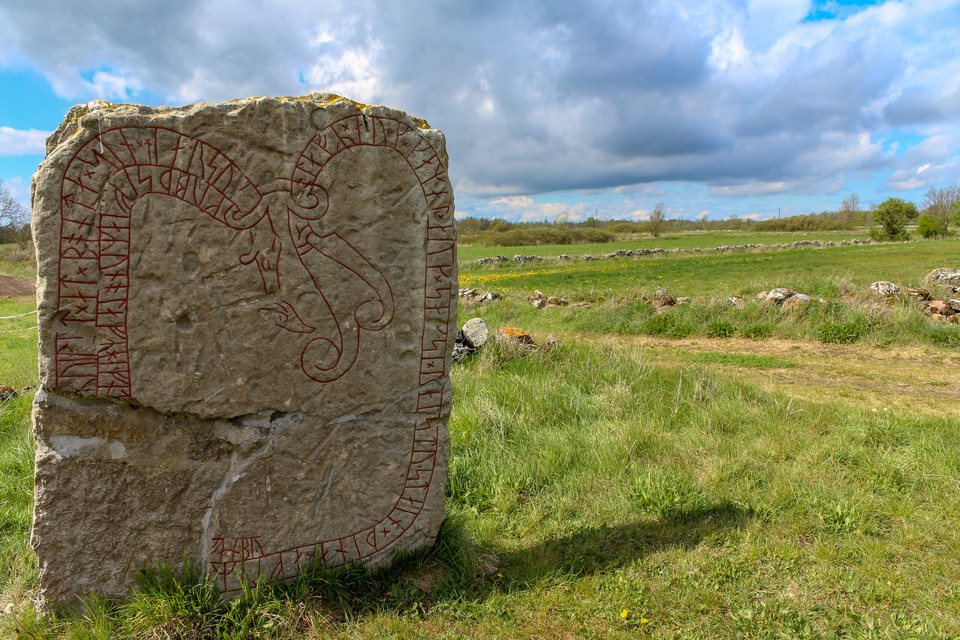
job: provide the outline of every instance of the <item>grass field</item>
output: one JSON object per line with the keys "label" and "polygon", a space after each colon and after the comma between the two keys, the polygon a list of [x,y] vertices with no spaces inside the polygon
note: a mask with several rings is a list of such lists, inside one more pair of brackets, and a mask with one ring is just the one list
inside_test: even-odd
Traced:
{"label": "grass field", "polygon": [[[221,604],[207,587],[158,579],[144,584],[146,592],[128,603],[92,601],[85,613],[42,619],[28,604],[36,585],[34,561],[28,550],[32,454],[28,431],[30,388],[35,378],[35,333],[27,316],[0,338],[0,381],[25,390],[21,399],[3,405],[0,438],[0,607],[13,603],[12,614],[0,617],[0,633],[27,638],[952,638],[960,636],[960,395],[960,325],[931,325],[908,299],[885,302],[864,292],[877,278],[916,286],[934,266],[957,266],[960,240],[930,242],[778,251],[662,255],[575,263],[462,268],[461,284],[506,293],[506,300],[460,311],[460,323],[479,315],[492,327],[519,325],[541,343],[549,332],[560,336],[562,347],[532,352],[494,344],[452,370],[455,386],[447,517],[433,553],[404,561],[375,577],[354,570],[310,576]],[[753,301],[735,308],[725,298],[783,285],[826,299],[791,314]],[[645,300],[658,286],[701,299],[656,315]],[[534,288],[594,305],[536,310],[524,301]],[[0,317],[30,311],[30,301],[0,302]],[[824,327],[852,327],[849,342],[831,343]]]}
{"label": "grass field", "polygon": [[608,243],[501,247],[465,246],[458,249],[460,262],[468,262],[487,256],[504,255],[511,257],[518,254],[554,257],[563,254],[574,256],[592,255],[601,256],[622,249],[629,250],[645,248],[682,249],[705,248],[751,244],[774,244],[791,243],[799,240],[840,242],[844,240],[865,239],[869,236],[865,228],[852,231],[830,232],[791,232],[707,231],[668,233],[656,239],[645,235],[625,236],[622,240]]}

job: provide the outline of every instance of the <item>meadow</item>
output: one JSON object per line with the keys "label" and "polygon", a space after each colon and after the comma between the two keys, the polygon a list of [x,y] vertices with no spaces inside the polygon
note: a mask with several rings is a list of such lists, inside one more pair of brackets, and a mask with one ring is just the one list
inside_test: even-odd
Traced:
{"label": "meadow", "polygon": [[[85,611],[41,617],[30,604],[36,589],[36,563],[28,549],[32,480],[29,408],[36,376],[36,335],[30,315],[0,321],[0,381],[21,391],[20,398],[0,405],[0,606],[0,634],[25,638],[953,638],[960,636],[960,390],[960,325],[930,323],[908,297],[885,300],[869,292],[869,283],[882,279],[918,287],[933,267],[958,266],[960,239],[801,249],[659,254],[635,258],[479,266],[466,261],[507,252],[500,248],[461,248],[461,285],[504,294],[503,300],[460,310],[459,323],[480,316],[492,327],[520,326],[542,343],[551,332],[562,346],[535,350],[492,343],[451,370],[455,387],[446,519],[434,550],[371,576],[356,568],[304,575],[294,583],[268,586],[241,599],[224,603],[189,571],[159,569],[143,576],[141,593],[126,603],[91,599]],[[756,293],[779,285],[808,293],[815,301],[790,313],[754,299]],[[686,248],[764,242],[719,234],[658,239]],[[655,314],[648,301],[660,286],[692,302]],[[535,289],[571,299],[569,306],[536,310],[525,300]],[[33,301],[0,301],[0,317],[31,312]],[[574,254],[581,246],[523,248],[515,253]],[[612,242],[587,252],[599,255],[617,250]],[[734,293],[745,297],[742,307],[728,303]]]}

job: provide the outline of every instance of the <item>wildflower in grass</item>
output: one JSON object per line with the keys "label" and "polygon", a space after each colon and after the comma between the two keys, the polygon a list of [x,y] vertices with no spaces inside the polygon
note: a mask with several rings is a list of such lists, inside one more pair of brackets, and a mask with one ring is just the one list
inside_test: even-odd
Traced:
{"label": "wildflower in grass", "polygon": [[645,618],[641,618],[640,622],[642,623],[640,624],[647,624],[649,623],[649,619]]}
{"label": "wildflower in grass", "polygon": [[621,619],[625,620],[629,617],[629,613],[628,609],[623,609],[620,613],[620,615]]}

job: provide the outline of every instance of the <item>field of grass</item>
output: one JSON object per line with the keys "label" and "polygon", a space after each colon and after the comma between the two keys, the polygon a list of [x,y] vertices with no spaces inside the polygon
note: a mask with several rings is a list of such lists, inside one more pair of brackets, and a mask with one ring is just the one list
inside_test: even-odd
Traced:
{"label": "field of grass", "polygon": [[[92,600],[85,612],[43,618],[28,604],[36,584],[34,561],[27,548],[30,514],[29,386],[35,383],[35,334],[24,317],[0,343],[0,379],[25,390],[21,399],[3,405],[0,436],[0,608],[13,603],[12,613],[0,617],[0,635],[29,638],[949,638],[960,636],[960,381],[960,325],[932,325],[905,298],[886,303],[862,292],[876,279],[917,285],[934,266],[956,266],[960,239],[933,242],[784,251],[662,255],[584,263],[462,268],[461,284],[508,294],[505,300],[460,311],[460,323],[479,315],[492,327],[521,326],[540,343],[552,331],[564,344],[551,350],[529,351],[493,344],[455,368],[447,517],[433,553],[404,560],[376,577],[354,570],[304,576],[294,584],[273,586],[239,601],[219,602],[209,587],[161,575],[144,581],[144,593],[125,604]],[[790,314],[753,301],[737,309],[725,297],[785,285],[828,300]],[[660,286],[702,299],[657,315],[643,299]],[[594,305],[536,310],[524,301],[534,288]],[[823,326],[853,326],[853,342],[824,342]],[[1,316],[30,311],[30,301],[0,303]]]}
{"label": "field of grass", "polygon": [[619,250],[632,250],[644,248],[682,249],[707,248],[748,244],[772,244],[791,243],[799,240],[839,242],[845,240],[864,239],[868,237],[866,228],[852,231],[824,232],[790,232],[706,231],[666,233],[658,239],[642,234],[623,236],[622,240],[604,243],[503,247],[465,246],[457,248],[460,262],[468,262],[488,256],[505,255],[509,257],[516,255],[537,255],[543,257],[553,257],[563,254],[574,256],[593,255],[598,257]]}

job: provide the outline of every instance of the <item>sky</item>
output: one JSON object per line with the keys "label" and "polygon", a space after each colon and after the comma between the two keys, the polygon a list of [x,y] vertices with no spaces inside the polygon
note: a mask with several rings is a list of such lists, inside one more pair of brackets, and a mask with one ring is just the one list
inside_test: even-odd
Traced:
{"label": "sky", "polygon": [[330,91],[364,103],[389,105],[425,119],[446,135],[458,215],[513,219],[644,219],[659,201],[670,218],[765,218],[839,209],[843,197],[856,193],[864,207],[895,196],[920,203],[927,188],[960,183],[960,0],[323,0],[163,0],[0,0],[0,180],[18,199],[28,204],[30,177],[43,157],[45,139],[72,105],[96,99],[154,105]]}

